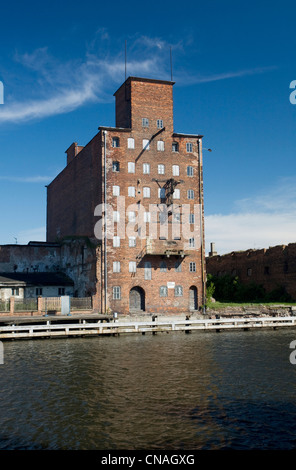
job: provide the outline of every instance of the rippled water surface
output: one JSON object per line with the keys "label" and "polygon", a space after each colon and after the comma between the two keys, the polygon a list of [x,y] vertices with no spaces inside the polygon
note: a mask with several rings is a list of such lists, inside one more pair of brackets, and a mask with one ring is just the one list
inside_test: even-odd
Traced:
{"label": "rippled water surface", "polygon": [[296,449],[296,366],[289,363],[289,345],[296,337],[296,329],[216,333],[210,332],[120,336],[50,340],[4,342],[4,364],[0,366],[0,449],[101,449],[151,450],[192,449]]}

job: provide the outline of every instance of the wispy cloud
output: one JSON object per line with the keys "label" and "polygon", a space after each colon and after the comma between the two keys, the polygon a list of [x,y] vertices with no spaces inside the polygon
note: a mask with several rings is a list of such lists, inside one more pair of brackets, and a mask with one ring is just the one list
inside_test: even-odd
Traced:
{"label": "wispy cloud", "polygon": [[[48,117],[70,112],[88,103],[109,101],[115,88],[123,82],[126,65],[128,75],[170,79],[169,64],[169,48],[179,54],[184,54],[186,40],[171,44],[159,37],[142,36],[131,38],[128,49],[128,54],[126,64],[123,51],[117,54],[111,54],[110,37],[105,28],[97,31],[93,42],[89,44],[84,58],[61,62],[51,55],[46,47],[40,48],[29,53],[15,54],[15,61],[25,77],[22,83],[15,86],[15,92],[11,91],[7,94],[5,105],[0,108],[0,123],[16,123],[25,122],[36,119],[43,119]],[[179,85],[195,84],[240,77],[248,75],[269,72],[273,67],[265,67],[200,76],[179,70],[175,78]],[[10,90],[14,89],[11,83]]]}
{"label": "wispy cloud", "polygon": [[53,180],[53,176],[25,176],[21,177],[13,176],[0,176],[0,180],[5,181],[20,183],[48,183]]}
{"label": "wispy cloud", "polygon": [[296,235],[296,177],[292,177],[279,180],[275,187],[264,193],[257,194],[247,199],[236,201],[237,210],[229,214],[212,214],[205,217],[205,228],[207,248],[208,250],[211,242],[215,242],[218,253],[221,254],[233,251],[251,249],[266,248],[280,244],[287,244],[295,241]]}

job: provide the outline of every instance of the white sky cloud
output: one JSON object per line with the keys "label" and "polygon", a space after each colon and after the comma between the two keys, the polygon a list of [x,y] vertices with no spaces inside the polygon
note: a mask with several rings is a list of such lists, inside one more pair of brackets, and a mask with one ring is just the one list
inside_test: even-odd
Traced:
{"label": "white sky cloud", "polygon": [[220,255],[234,251],[252,249],[266,248],[272,246],[291,243],[296,241],[296,177],[281,179],[274,188],[263,194],[253,195],[255,197],[235,202],[238,210],[229,214],[213,214],[206,216],[205,221],[206,253],[210,250],[210,243],[214,241],[216,250]]}
{"label": "white sky cloud", "polygon": [[[26,122],[33,119],[40,119],[72,111],[90,102],[109,101],[111,96],[109,87],[118,86],[118,76],[122,77],[120,84],[123,80],[125,71],[125,59],[122,52],[116,56],[109,55],[110,48],[102,47],[102,41],[110,39],[106,30],[99,32],[83,59],[71,60],[64,62],[60,62],[54,57],[50,55],[46,47],[40,48],[28,53],[15,55],[15,61],[22,70],[26,77],[17,93],[6,93],[5,103],[0,110],[0,123],[17,122]],[[127,59],[127,69],[128,75],[151,77],[154,73],[158,77],[164,77],[168,79],[169,55],[170,46],[175,51],[183,51],[183,43],[170,44],[160,38],[150,38],[146,36],[140,36],[132,41]],[[189,76],[186,71],[180,72],[177,78],[178,83],[190,84],[221,80],[265,72],[273,68],[266,67],[202,76]],[[14,88],[12,83],[10,89]]]}

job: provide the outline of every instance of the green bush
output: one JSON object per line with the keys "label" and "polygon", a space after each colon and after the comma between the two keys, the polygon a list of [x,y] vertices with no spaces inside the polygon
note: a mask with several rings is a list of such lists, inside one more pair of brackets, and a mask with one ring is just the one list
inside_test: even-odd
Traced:
{"label": "green bush", "polygon": [[234,277],[229,275],[220,276],[216,276],[209,274],[207,277],[207,302],[214,294],[215,300],[222,302],[231,302],[235,303],[252,302],[290,302],[292,299],[283,286],[279,286],[271,292],[267,293],[263,286],[255,283],[243,284],[238,277]]}

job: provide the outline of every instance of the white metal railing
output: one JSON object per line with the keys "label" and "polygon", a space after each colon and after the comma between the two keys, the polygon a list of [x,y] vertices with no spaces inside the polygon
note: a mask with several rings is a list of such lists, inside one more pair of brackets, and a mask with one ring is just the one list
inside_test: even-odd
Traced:
{"label": "white metal railing", "polygon": [[[237,319],[224,319],[178,320],[174,321],[170,320],[166,321],[136,321],[132,322],[122,321],[115,321],[108,323],[102,323],[101,320],[88,322],[81,319],[79,323],[66,323],[58,324],[51,320],[44,319],[44,324],[12,325],[0,327],[0,339],[30,337],[43,337],[58,336],[110,334],[129,333],[137,333],[169,331],[209,330],[259,328],[270,327],[279,327],[296,326],[296,317],[263,317],[259,318]],[[70,317],[72,321],[74,317]]]}

